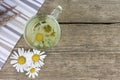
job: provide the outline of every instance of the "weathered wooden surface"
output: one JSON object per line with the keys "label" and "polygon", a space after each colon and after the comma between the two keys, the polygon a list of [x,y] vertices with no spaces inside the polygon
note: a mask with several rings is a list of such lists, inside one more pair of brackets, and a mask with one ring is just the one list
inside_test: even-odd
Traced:
{"label": "weathered wooden surface", "polygon": [[[91,52],[103,51],[101,52],[112,51],[116,52],[120,51],[120,24],[113,24],[109,25],[99,24],[100,25],[96,24],[62,24],[61,26],[62,32],[62,36],[60,41],[57,45],[57,46],[53,48],[48,50],[49,51],[62,51],[75,52],[73,51],[78,52],[86,52],[93,51]],[[17,45],[16,48],[21,47],[23,47],[27,49],[31,48],[26,44],[26,43],[23,37],[22,37],[20,41]]]}
{"label": "weathered wooden surface", "polygon": [[[45,65],[42,69],[38,76],[35,80],[120,80],[120,24],[61,24],[62,34],[62,36],[60,42],[54,48],[50,49],[48,49],[46,54],[48,55],[45,60]],[[120,4],[119,6],[120,1],[118,0],[85,0],[46,0],[46,1],[42,9],[41,8],[42,13],[47,13],[53,9],[53,8],[59,4],[63,6],[64,10],[62,15],[60,16],[59,21],[66,22],[83,22],[87,21],[96,22],[98,21],[103,22],[113,22],[111,21],[119,22],[120,18],[119,16],[119,12]],[[28,78],[23,74],[15,72],[17,71],[10,64],[10,59],[8,59],[8,61],[0,72],[0,80],[32,80]],[[26,49],[30,49],[30,48],[26,43],[22,37],[19,41],[14,50],[17,50],[18,47],[23,47]],[[74,15],[72,16],[69,15]]]}
{"label": "weathered wooden surface", "polygon": [[[45,80],[119,80],[120,78],[120,41],[119,36],[120,38],[119,30],[120,32],[120,28],[119,24],[107,25],[97,25],[89,24],[91,25],[81,24],[71,24],[73,25],[67,24],[69,25],[61,25],[62,32],[62,36],[60,41],[58,45],[57,46],[53,48],[48,50],[47,53],[48,56],[46,57],[45,64],[46,64],[42,69],[41,74],[40,72],[39,77],[36,78],[36,80],[40,79]],[[9,64],[10,62],[10,58],[7,63],[5,65],[0,74],[0,79],[15,79],[19,80],[22,78],[21,77],[25,80],[29,79],[23,74],[17,73],[13,67]],[[31,48],[27,45],[22,37],[21,39],[16,46],[14,50],[15,50],[19,47],[25,47],[23,48],[27,49]]]}
{"label": "weathered wooden surface", "polygon": [[61,5],[63,8],[63,14],[60,16],[59,21],[70,22],[77,22],[75,21],[80,22],[120,22],[120,0],[46,0],[46,3],[43,5],[42,12],[39,13],[46,13],[47,11],[48,15],[57,5]]}

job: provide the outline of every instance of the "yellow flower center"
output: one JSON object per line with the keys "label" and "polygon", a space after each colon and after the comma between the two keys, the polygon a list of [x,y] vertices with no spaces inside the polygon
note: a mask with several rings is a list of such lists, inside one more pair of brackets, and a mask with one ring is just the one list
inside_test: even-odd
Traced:
{"label": "yellow flower center", "polygon": [[26,62],[26,58],[24,56],[20,56],[18,59],[18,63],[21,64],[25,64]]}
{"label": "yellow flower center", "polygon": [[35,68],[31,68],[30,71],[32,73],[36,72],[35,71]]}
{"label": "yellow flower center", "polygon": [[40,60],[40,56],[38,54],[34,54],[32,57],[32,59],[34,62],[38,62]]}
{"label": "yellow flower center", "polygon": [[39,33],[37,34],[36,35],[36,40],[39,41],[43,41],[43,34]]}

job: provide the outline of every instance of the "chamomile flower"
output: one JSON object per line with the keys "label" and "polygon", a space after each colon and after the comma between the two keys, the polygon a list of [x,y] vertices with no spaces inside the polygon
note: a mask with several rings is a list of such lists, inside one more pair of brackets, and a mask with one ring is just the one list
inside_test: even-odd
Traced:
{"label": "chamomile flower", "polygon": [[28,75],[29,78],[32,78],[30,77],[35,78],[36,75],[37,77],[40,70],[40,68],[35,66],[36,65],[33,65],[26,69],[27,72],[26,75]]}
{"label": "chamomile flower", "polygon": [[11,62],[10,62],[13,66],[14,67],[16,68],[17,72],[24,72],[24,70],[25,70],[27,66],[27,62],[26,53],[23,48],[18,48],[18,53],[14,51],[13,53],[15,54],[11,54],[13,55],[9,58],[11,58]]}
{"label": "chamomile flower", "polygon": [[47,55],[42,55],[46,52],[41,52],[37,50],[33,49],[33,51],[31,59],[33,63],[35,66],[40,67],[44,65],[44,62],[43,62],[46,56]]}
{"label": "chamomile flower", "polygon": [[13,53],[10,58],[11,58],[11,62],[10,62],[13,66],[14,67],[16,68],[17,72],[25,72],[23,71],[27,72],[26,75],[28,75],[29,78],[32,78],[30,77],[35,78],[36,75],[37,77],[41,67],[42,66],[44,65],[44,62],[43,62],[46,56],[47,55],[42,55],[46,52],[41,52],[37,50],[34,50],[34,48],[31,52],[30,50],[24,51],[24,49],[22,48],[18,48],[18,49],[17,53],[15,50]]}
{"label": "chamomile flower", "polygon": [[36,47],[37,46],[43,47],[43,43],[44,39],[45,38],[43,33],[41,32],[42,33],[39,32],[35,32],[33,36],[33,41],[32,41]]}

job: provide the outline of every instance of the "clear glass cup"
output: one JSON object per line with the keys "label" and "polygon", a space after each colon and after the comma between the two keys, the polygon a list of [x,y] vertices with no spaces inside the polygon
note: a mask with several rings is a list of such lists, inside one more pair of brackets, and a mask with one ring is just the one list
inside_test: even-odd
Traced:
{"label": "clear glass cup", "polygon": [[39,49],[38,50],[50,48],[56,45],[60,39],[61,35],[61,31],[60,26],[57,20],[59,13],[61,13],[62,9],[62,7],[61,6],[57,6],[50,15],[36,15],[31,18],[27,23],[24,31],[24,35],[23,33],[25,41],[29,44],[28,45],[35,49]]}

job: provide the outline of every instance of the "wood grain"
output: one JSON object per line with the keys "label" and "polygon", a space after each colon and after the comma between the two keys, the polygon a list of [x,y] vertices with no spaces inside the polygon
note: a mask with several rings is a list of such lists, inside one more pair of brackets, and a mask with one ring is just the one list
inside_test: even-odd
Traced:
{"label": "wood grain", "polygon": [[[111,53],[107,52],[68,52],[51,52],[46,54],[49,54],[45,60],[45,64],[47,64],[43,67],[42,68],[41,72],[39,73],[39,77],[35,77],[37,78],[34,80],[40,80],[38,79],[47,80],[62,80],[60,79],[69,80],[112,80],[119,80],[120,72],[120,53],[112,52]],[[10,58],[6,64],[6,66],[2,69],[1,73],[4,73],[0,75],[0,79],[3,80],[1,79],[7,80],[7,79],[11,80],[13,79],[17,80],[21,80],[21,76],[23,80],[30,80],[23,74],[17,73],[14,68],[13,69],[11,65],[8,65],[10,61]],[[6,75],[8,76],[5,76]]]}
{"label": "wood grain", "polygon": [[63,13],[60,15],[59,20],[61,22],[120,22],[120,0],[46,0],[46,1],[42,8],[41,8],[39,13],[46,14],[50,14],[53,9],[58,5],[61,5],[63,8]]}
{"label": "wood grain", "polygon": [[[120,28],[119,24],[103,25],[97,25],[89,24],[91,25],[85,24],[69,24],[67,25],[61,25],[62,32],[62,36],[60,42],[54,48],[47,50],[47,56],[45,60],[45,64],[46,64],[43,68],[42,66],[41,74],[40,72],[39,77],[36,78],[36,80],[42,79],[43,80],[119,80],[120,78],[120,53],[120,41],[119,36],[120,38],[119,30],[120,32]],[[0,79],[14,79],[21,80],[21,76],[23,80],[30,80],[23,74],[17,73],[10,63],[10,59],[9,59],[0,73]],[[22,37],[19,41],[14,50],[17,50],[18,47],[25,47],[23,48],[28,49],[30,48],[26,43]]]}
{"label": "wood grain", "polygon": [[[57,52],[55,51],[75,52],[73,51],[78,52],[87,52],[92,51],[90,52],[104,51],[104,52],[108,51],[112,51],[116,52],[120,51],[120,32],[119,34],[120,28],[120,24],[113,24],[107,25],[101,24],[97,25],[99,24],[94,25],[96,24],[62,24],[61,26],[62,34],[61,39],[57,45],[53,48],[48,50],[49,51],[53,51]],[[23,36],[20,41],[18,43],[16,47],[17,48],[19,47],[23,47],[27,49],[30,48],[26,43],[24,40]]]}

